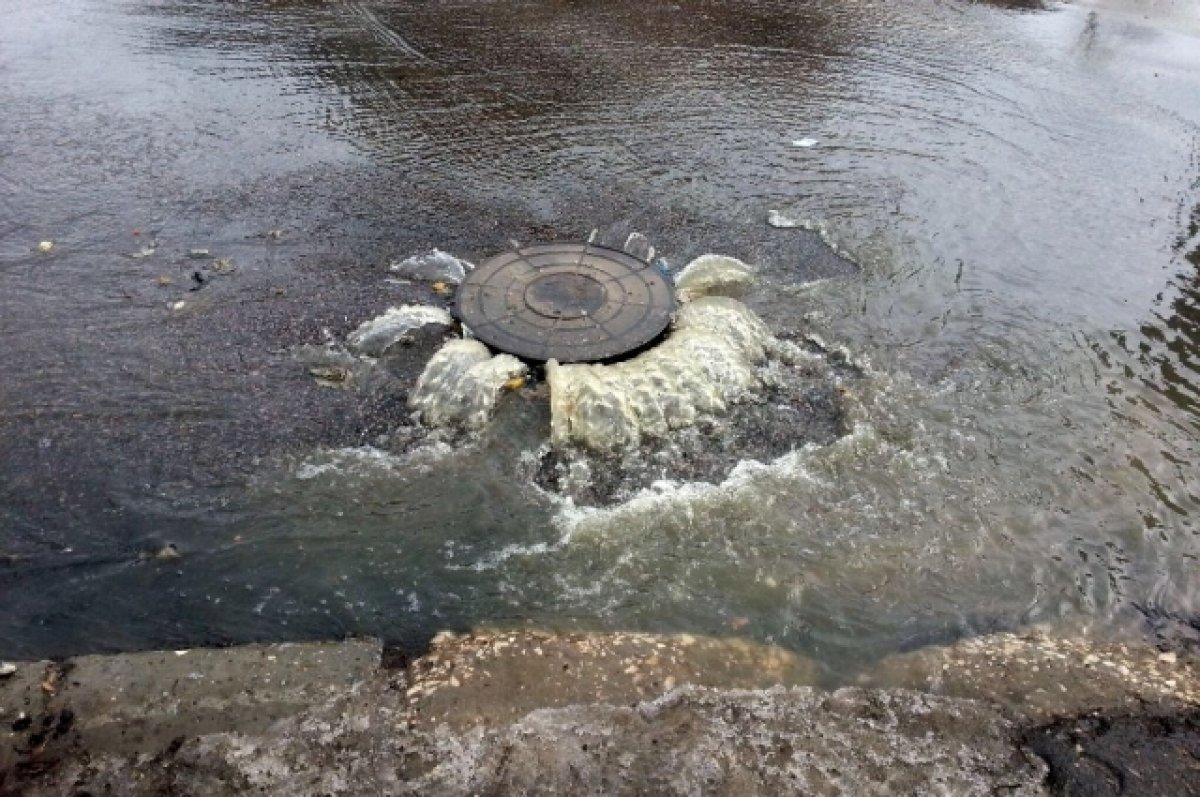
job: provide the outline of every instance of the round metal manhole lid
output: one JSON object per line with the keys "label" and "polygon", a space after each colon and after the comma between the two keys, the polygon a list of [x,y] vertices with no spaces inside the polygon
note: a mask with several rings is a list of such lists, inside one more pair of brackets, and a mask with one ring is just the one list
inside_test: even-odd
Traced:
{"label": "round metal manhole lid", "polygon": [[590,244],[544,244],[506,252],[483,262],[467,276],[457,291],[457,315],[478,339],[496,348],[527,359],[542,361],[553,359],[566,363],[604,360],[643,347],[664,331],[676,306],[673,288],[656,267],[623,252]]}

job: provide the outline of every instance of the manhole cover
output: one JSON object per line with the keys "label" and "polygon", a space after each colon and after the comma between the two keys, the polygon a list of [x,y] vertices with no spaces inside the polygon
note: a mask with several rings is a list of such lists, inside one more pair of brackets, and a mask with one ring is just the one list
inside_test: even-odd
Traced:
{"label": "manhole cover", "polygon": [[666,327],[675,306],[674,289],[656,268],[623,252],[589,244],[545,244],[507,252],[487,260],[468,275],[457,292],[458,316],[476,337],[494,347],[527,359],[544,361],[552,358],[564,363],[603,360],[640,348],[658,336]]}

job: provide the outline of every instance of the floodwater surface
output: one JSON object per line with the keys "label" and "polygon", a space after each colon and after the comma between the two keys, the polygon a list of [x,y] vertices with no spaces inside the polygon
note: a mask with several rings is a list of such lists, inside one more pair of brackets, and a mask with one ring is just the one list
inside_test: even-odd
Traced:
{"label": "floodwater surface", "polygon": [[[1197,445],[1200,440],[1200,4],[867,2],[283,2],[0,2],[0,511],[0,654],[9,657],[371,633],[415,649],[436,630],[489,622],[745,635],[783,645],[821,661],[833,681],[893,650],[1037,621],[1085,626],[1099,633],[1135,631],[1147,616],[1186,623],[1200,612]],[[395,303],[438,300],[426,287],[389,280],[388,263],[436,247],[475,261],[516,242],[583,239],[593,232],[610,243],[640,231],[672,270],[709,251],[759,265],[749,303],[779,335],[818,339],[856,366],[844,383],[863,415],[848,435],[759,452],[709,484],[668,479],[630,487],[615,506],[583,507],[537,487],[524,464],[545,435],[545,413],[512,400],[483,435],[401,453],[412,424],[403,397],[416,372],[368,375],[341,391],[316,384],[305,355]]]}

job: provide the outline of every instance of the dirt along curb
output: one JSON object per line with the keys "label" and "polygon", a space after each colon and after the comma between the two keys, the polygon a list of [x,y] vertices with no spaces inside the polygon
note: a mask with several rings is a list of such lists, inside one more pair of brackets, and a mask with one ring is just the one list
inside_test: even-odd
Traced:
{"label": "dirt along curb", "polygon": [[127,654],[19,664],[0,681],[0,795],[173,794],[656,794],[1184,794],[1196,780],[1200,667],[1193,656],[1127,643],[1097,642],[1039,631],[991,636],[887,658],[851,688],[820,690],[816,664],[792,652],[739,639],[631,633],[601,634],[482,629],[466,634],[440,633],[424,656],[405,662],[371,640]]}

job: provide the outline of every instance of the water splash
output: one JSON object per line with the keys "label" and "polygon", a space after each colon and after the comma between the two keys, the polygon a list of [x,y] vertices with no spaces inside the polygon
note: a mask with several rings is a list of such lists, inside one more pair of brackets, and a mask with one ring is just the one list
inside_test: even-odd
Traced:
{"label": "water splash", "polygon": [[682,303],[701,296],[716,295],[739,297],[755,282],[755,269],[743,262],[731,257],[713,254],[707,254],[699,257],[689,263],[675,278],[677,296]]}
{"label": "water splash", "polygon": [[388,268],[406,279],[428,282],[444,281],[456,284],[461,283],[467,273],[474,268],[472,264],[453,255],[435,248],[426,253],[412,256],[402,261],[392,263]]}
{"label": "water splash", "polygon": [[511,380],[523,377],[528,373],[528,366],[508,354],[492,355],[484,344],[476,340],[456,339],[448,342],[433,356],[421,375],[409,400],[410,407],[416,410],[422,422],[431,426],[460,425],[475,429],[483,427],[489,419],[500,394]]}
{"label": "water splash", "polygon": [[357,353],[366,356],[377,357],[389,348],[407,337],[416,330],[428,325],[451,327],[455,321],[445,309],[426,305],[404,305],[390,308],[380,315],[363,323],[347,337],[347,345]]}
{"label": "water splash", "polygon": [[660,345],[628,361],[609,365],[561,365],[552,360],[545,367],[551,393],[551,440],[554,445],[578,444],[593,450],[608,451],[635,446],[645,437],[663,437],[672,430],[692,425],[703,414],[717,414],[761,385],[754,367],[765,360],[776,343],[773,335],[755,314],[738,301],[722,297],[704,297],[684,306],[677,315],[671,335]]}

